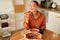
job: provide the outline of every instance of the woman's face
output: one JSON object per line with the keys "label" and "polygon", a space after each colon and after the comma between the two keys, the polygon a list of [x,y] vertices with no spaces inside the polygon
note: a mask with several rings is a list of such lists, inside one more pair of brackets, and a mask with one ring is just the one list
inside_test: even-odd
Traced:
{"label": "woman's face", "polygon": [[30,7],[30,11],[33,12],[37,11],[38,9],[38,7],[36,3],[32,2],[31,1]]}

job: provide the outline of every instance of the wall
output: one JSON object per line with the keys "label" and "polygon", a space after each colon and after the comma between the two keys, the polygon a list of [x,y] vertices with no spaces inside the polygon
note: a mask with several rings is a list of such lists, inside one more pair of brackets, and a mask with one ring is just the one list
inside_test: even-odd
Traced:
{"label": "wall", "polygon": [[59,6],[60,4],[60,0],[53,0],[53,2],[56,2]]}
{"label": "wall", "polygon": [[[31,2],[32,1],[34,0],[26,0],[26,4],[25,8],[26,6],[25,10],[28,11],[29,11],[29,7]],[[40,4],[40,0],[35,0],[38,1],[39,5]]]}
{"label": "wall", "polygon": [[13,9],[12,1],[13,0],[0,0],[0,13],[4,12],[4,13],[15,9]]}
{"label": "wall", "polygon": [[25,4],[26,2],[25,7],[25,11],[29,11],[29,5],[32,0],[25,0]]}

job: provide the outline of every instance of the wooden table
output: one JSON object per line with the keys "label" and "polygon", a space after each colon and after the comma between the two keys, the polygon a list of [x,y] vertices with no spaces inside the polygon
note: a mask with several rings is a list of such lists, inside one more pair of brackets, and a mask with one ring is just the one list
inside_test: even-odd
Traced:
{"label": "wooden table", "polygon": [[[43,40],[60,40],[60,36],[58,37],[53,37],[53,32],[52,32],[48,30],[46,30],[43,36]],[[18,31],[10,37],[10,40],[18,40],[24,37],[25,36],[21,35],[21,33],[23,30],[19,31]]]}

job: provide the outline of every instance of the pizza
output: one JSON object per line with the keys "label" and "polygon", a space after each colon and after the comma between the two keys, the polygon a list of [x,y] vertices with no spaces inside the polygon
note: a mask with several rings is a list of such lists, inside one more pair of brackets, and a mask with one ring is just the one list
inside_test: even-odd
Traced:
{"label": "pizza", "polygon": [[27,33],[26,36],[27,39],[40,39],[40,33]]}

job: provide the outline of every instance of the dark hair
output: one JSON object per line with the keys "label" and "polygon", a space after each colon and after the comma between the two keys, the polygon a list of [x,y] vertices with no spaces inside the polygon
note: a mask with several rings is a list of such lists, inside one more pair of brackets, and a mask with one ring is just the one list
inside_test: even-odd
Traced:
{"label": "dark hair", "polygon": [[36,1],[31,1],[35,3],[36,3],[37,6],[39,6],[39,3]]}

